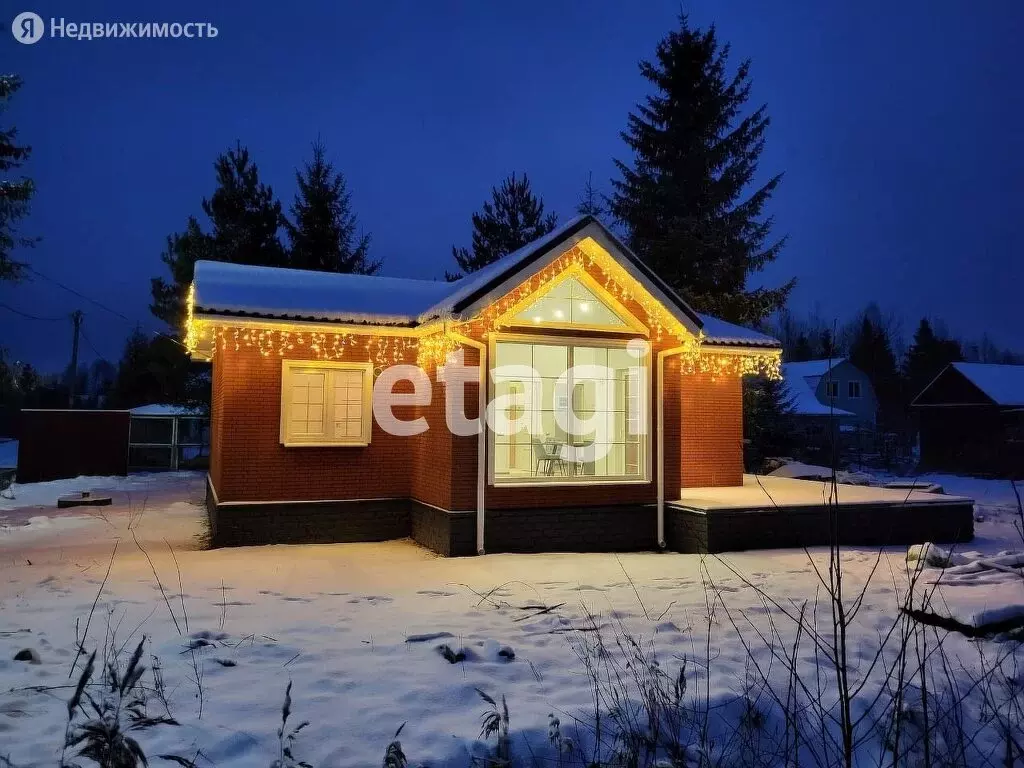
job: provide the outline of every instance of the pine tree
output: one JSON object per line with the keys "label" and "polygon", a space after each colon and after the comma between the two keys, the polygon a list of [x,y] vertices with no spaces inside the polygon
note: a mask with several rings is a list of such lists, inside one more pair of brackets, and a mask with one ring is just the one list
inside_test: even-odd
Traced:
{"label": "pine tree", "polygon": [[600,219],[604,217],[606,213],[605,205],[601,195],[594,187],[592,181],[592,173],[589,173],[587,180],[576,207],[576,211],[578,215],[590,215]]}
{"label": "pine tree", "polygon": [[851,341],[848,358],[851,363],[865,373],[871,382],[879,403],[880,415],[883,424],[892,424],[901,411],[900,384],[895,357],[889,336],[884,326],[872,318],[870,312],[865,312]]}
{"label": "pine tree", "polygon": [[[0,128],[0,172],[3,176],[0,180],[0,281],[17,281],[23,276],[24,264],[13,259],[12,253],[16,247],[30,247],[37,243],[36,239],[18,236],[16,224],[29,213],[30,202],[35,190],[33,180],[24,176],[14,177],[11,172],[19,168],[29,157],[32,147],[15,145],[17,129],[12,127],[5,130]],[[22,85],[22,80],[16,75],[0,75],[0,115],[5,110],[6,104]]]}
{"label": "pine tree", "polygon": [[0,403],[7,404],[15,401],[15,396],[18,391],[17,373],[14,365],[8,362],[7,358],[8,354],[4,347],[0,347]]}
{"label": "pine tree", "polygon": [[818,347],[820,358],[825,359],[833,359],[838,355],[838,351],[832,330],[825,328],[820,333],[818,343]]}
{"label": "pine tree", "polygon": [[188,287],[192,280],[195,260],[202,259],[270,266],[287,266],[287,254],[278,237],[278,232],[283,220],[280,203],[274,199],[272,188],[260,182],[257,167],[251,160],[247,149],[239,144],[217,158],[214,165],[218,185],[211,197],[202,201],[202,208],[211,223],[211,230],[207,235],[194,217],[190,217],[184,232],[169,236],[166,251],[160,256],[171,275],[170,280],[155,277],[151,282],[151,311],[173,329],[180,330],[184,317],[184,302]]}
{"label": "pine tree", "polygon": [[764,105],[741,117],[751,91],[750,61],[742,61],[733,77],[727,74],[729,45],[719,46],[714,26],[706,31],[691,28],[685,15],[680,16],[679,28],[669,33],[657,46],[655,60],[640,62],[640,72],[656,89],[629,117],[627,130],[620,134],[634,154],[633,165],[616,160],[621,179],[613,180],[611,214],[626,228],[628,246],[676,290],[693,301],[698,308],[736,322],[758,322],[784,305],[795,281],[773,289],[746,290],[747,277],[776,259],[786,239],[769,240],[774,219],[763,216],[763,209],[780,182],[781,173],[746,195],[755,175],[769,122]]}
{"label": "pine tree", "polygon": [[313,158],[306,162],[303,171],[295,173],[298,190],[290,210],[294,223],[286,221],[285,225],[291,245],[290,262],[293,268],[346,273],[377,274],[382,262],[371,260],[368,255],[370,236],[366,234],[356,235],[357,219],[351,208],[351,196],[342,173],[335,170],[333,164],[327,160],[324,144],[318,141],[313,144]]}
{"label": "pine tree", "polygon": [[797,338],[791,354],[788,359],[792,362],[796,362],[807,361],[813,359],[814,352],[806,333],[800,332]]}
{"label": "pine tree", "polygon": [[909,398],[916,397],[942,370],[947,364],[963,360],[963,355],[959,342],[953,339],[942,338],[934,332],[931,324],[927,318],[922,318],[907,354],[905,369],[909,390]]}
{"label": "pine tree", "polygon": [[792,411],[794,398],[783,381],[757,377],[744,381],[743,398],[743,410],[744,458],[747,471],[762,472],[765,458],[790,456],[795,445],[795,436],[788,416]]}
{"label": "pine tree", "polygon": [[40,386],[41,380],[38,373],[31,364],[26,363],[22,365],[17,377],[17,385],[22,394],[26,396]]}
{"label": "pine tree", "polygon": [[194,216],[190,216],[184,232],[168,236],[166,249],[160,259],[167,266],[171,276],[169,281],[159,277],[151,279],[151,312],[174,330],[182,328],[184,321],[184,302],[188,287],[192,281],[195,262],[199,260],[215,260],[214,239],[202,231],[198,221]]}
{"label": "pine tree", "polygon": [[492,188],[492,199],[483,203],[482,212],[472,214],[472,249],[453,247],[452,251],[461,273],[445,273],[448,280],[458,279],[463,274],[473,272],[491,263],[552,231],[556,225],[556,214],[545,215],[543,202],[531,191],[529,180],[525,174],[519,180],[514,173],[504,180],[499,188]]}
{"label": "pine tree", "polygon": [[129,335],[109,394],[113,407],[127,408],[149,403],[192,403],[194,383],[189,361],[175,341],[165,336],[157,336],[151,339],[137,328]]}

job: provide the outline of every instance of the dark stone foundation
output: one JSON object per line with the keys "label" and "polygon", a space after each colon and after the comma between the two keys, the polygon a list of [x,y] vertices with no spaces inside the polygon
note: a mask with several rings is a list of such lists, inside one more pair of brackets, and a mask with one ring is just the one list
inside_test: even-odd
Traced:
{"label": "dark stone foundation", "polygon": [[[221,503],[208,477],[207,500],[212,547],[294,543],[332,543],[378,541],[411,537],[415,542],[446,557],[476,555],[476,511],[447,511],[415,500],[403,499],[250,503]],[[487,552],[585,552],[655,550],[656,512],[654,505],[624,506],[487,510],[485,531]]]}
{"label": "dark stone foundation", "polygon": [[[664,511],[668,549],[681,552],[709,553],[761,549],[827,546],[832,539],[829,508],[822,506],[798,506],[745,510],[702,510],[669,503]],[[837,543],[846,546],[885,546],[906,545],[928,541],[940,543],[966,542],[973,539],[973,503],[958,500],[950,502],[933,502],[922,504],[845,504],[840,507],[837,525]]]}
{"label": "dark stone foundation", "polygon": [[304,502],[249,504],[208,504],[211,545],[215,547],[275,544],[364,542],[391,540],[409,536],[409,510],[407,500],[371,500],[346,502]]}
{"label": "dark stone foundation", "polygon": [[617,505],[596,507],[502,509],[486,511],[485,543],[487,552],[618,552],[653,550],[657,548],[657,518],[655,505]]}
{"label": "dark stone foundation", "polygon": [[[451,557],[476,555],[476,513],[472,511],[448,511],[411,499],[250,503],[222,503],[208,478],[207,503],[213,547],[271,544],[364,542],[408,538],[441,555]],[[623,505],[619,506],[494,509],[486,511],[485,548],[488,553],[586,552],[647,551],[656,550],[657,522],[655,505]],[[665,510],[666,547],[674,552],[701,553],[827,545],[831,538],[829,509],[819,506],[797,506],[761,509],[703,510],[669,502]],[[971,541],[973,537],[973,504],[966,500],[920,504],[844,504],[839,515],[838,540],[841,545],[866,546],[904,545],[926,541],[944,543]]]}
{"label": "dark stone foundation", "polygon": [[469,556],[476,554],[476,512],[452,512],[422,503],[414,500],[410,502],[410,513],[411,529],[409,534],[417,543],[446,557]]}

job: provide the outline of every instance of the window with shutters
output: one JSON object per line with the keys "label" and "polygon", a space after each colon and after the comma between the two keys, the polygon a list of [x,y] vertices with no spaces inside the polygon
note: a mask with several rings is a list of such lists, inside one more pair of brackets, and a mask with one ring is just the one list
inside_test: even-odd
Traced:
{"label": "window with shutters", "polygon": [[370,443],[372,421],[372,367],[370,363],[358,363],[291,361],[285,360],[282,369],[282,388],[280,437],[283,444],[289,446],[364,446]]}

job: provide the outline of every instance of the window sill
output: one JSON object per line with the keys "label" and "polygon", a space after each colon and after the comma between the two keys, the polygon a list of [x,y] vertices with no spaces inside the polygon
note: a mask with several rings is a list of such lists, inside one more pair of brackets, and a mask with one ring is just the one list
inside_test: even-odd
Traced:
{"label": "window sill", "polygon": [[598,485],[606,486],[631,485],[642,485],[651,483],[651,479],[601,479],[573,480],[556,478],[551,480],[533,480],[499,481],[491,480],[488,485],[493,488],[542,487],[584,487]]}
{"label": "window sill", "polygon": [[369,442],[335,442],[282,442],[281,445],[286,448],[322,448],[326,447],[341,448],[360,448],[369,446]]}

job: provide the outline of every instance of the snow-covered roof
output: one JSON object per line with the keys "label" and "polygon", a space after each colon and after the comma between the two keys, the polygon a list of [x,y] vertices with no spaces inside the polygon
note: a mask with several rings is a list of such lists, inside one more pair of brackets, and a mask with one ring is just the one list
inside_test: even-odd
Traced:
{"label": "snow-covered roof", "polygon": [[198,409],[189,406],[170,404],[149,404],[130,408],[130,414],[134,416],[186,416],[199,415]]}
{"label": "snow-covered roof", "polygon": [[452,314],[461,303],[469,299],[476,292],[482,289],[505,273],[512,270],[532,255],[542,251],[567,236],[570,232],[575,231],[584,220],[592,217],[577,216],[538,239],[528,243],[519,249],[472,273],[449,284],[450,293],[423,313],[422,320],[428,320],[440,316]]}
{"label": "snow-covered roof", "polygon": [[[782,373],[786,390],[792,401],[792,413],[799,415],[822,416],[856,416],[851,412],[833,407],[820,401],[816,396],[815,389],[811,384],[810,379],[819,377],[829,370],[828,361],[810,361],[798,363],[787,363],[782,365]],[[811,364],[826,363],[824,369],[820,366]],[[833,361],[833,366],[839,361]]]}
{"label": "snow-covered roof", "polygon": [[523,281],[527,276],[544,268],[577,243],[590,238],[601,244],[606,251],[618,254],[617,263],[678,320],[694,334],[702,327],[699,316],[673,289],[666,284],[626,247],[612,232],[592,215],[575,217],[546,235],[453,284],[454,291],[420,317],[421,323],[439,317],[472,317],[478,310],[504,295]]}
{"label": "snow-covered roof", "polygon": [[699,316],[703,324],[703,331],[705,335],[705,343],[716,345],[736,345],[777,347],[781,344],[772,337],[751,329],[724,321],[706,314],[700,314]]}
{"label": "snow-covered roof", "polygon": [[528,270],[538,271],[572,245],[590,236],[602,242],[602,246],[622,255],[618,263],[687,328],[696,333],[703,328],[709,344],[778,347],[777,341],[763,334],[694,311],[593,216],[575,217],[560,227],[470,275],[451,282],[321,272],[198,260],[194,273],[194,311],[198,314],[230,314],[281,319],[414,326],[442,318],[470,319],[480,307],[506,293],[524,280]]}
{"label": "snow-covered roof", "polygon": [[421,313],[452,290],[451,282],[333,273],[197,260],[194,274],[195,312],[227,313],[287,319],[395,325],[413,325]]}
{"label": "snow-covered roof", "polygon": [[1005,406],[1024,406],[1024,365],[1009,365],[955,362],[950,365],[998,405]]}
{"label": "snow-covered roof", "polygon": [[832,369],[845,362],[845,358],[837,358],[833,359],[824,359],[796,362],[789,362],[784,364],[783,368],[787,376],[791,375],[795,376],[808,377],[823,376]]}

